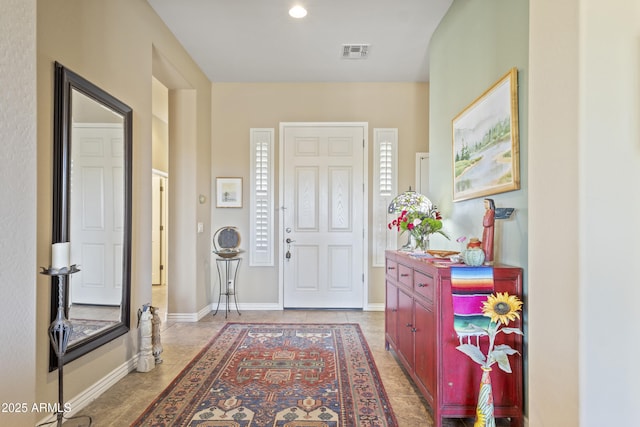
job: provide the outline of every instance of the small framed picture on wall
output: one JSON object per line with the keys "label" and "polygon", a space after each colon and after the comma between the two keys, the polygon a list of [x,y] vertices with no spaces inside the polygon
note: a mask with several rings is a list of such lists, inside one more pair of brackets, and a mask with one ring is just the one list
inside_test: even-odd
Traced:
{"label": "small framed picture on wall", "polygon": [[242,178],[236,177],[220,177],[216,179],[216,207],[221,208],[242,208]]}

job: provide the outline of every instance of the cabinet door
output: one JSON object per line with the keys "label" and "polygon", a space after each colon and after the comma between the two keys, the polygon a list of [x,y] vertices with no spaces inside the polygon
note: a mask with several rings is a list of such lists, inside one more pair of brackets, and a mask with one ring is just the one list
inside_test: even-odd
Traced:
{"label": "cabinet door", "polygon": [[414,326],[413,313],[413,298],[400,288],[398,290],[398,306],[397,329],[397,343],[399,355],[402,357],[409,368],[411,372],[413,370],[414,360],[414,335],[413,330]]}
{"label": "cabinet door", "polygon": [[[441,310],[442,328],[440,332],[442,337],[440,355],[442,362],[440,368],[442,394],[440,400],[448,405],[456,406],[461,408],[474,407],[477,401],[477,395],[482,373],[480,367],[467,356],[458,350],[459,341],[453,327],[453,319],[450,278],[443,279],[440,285],[442,290],[440,306]],[[495,412],[496,416],[504,416],[504,407],[519,413],[522,409],[522,339],[520,335],[514,334],[499,334],[496,338],[496,344],[505,344],[517,350],[521,354],[509,356],[512,373],[505,373],[494,364],[491,376]],[[494,292],[507,292],[511,295],[521,296],[521,276],[519,268],[516,275],[508,274],[504,269],[494,268]],[[488,337],[484,336],[479,340],[481,351],[486,354],[488,346]],[[522,328],[521,321],[517,320],[509,323],[509,327]],[[471,343],[475,344],[476,340],[472,339]]]}
{"label": "cabinet door", "polygon": [[397,344],[397,329],[398,295],[397,286],[387,280],[386,283],[386,294],[385,317],[385,333],[386,331],[387,344],[391,344],[395,347]]}
{"label": "cabinet door", "polygon": [[432,309],[416,300],[414,308],[414,314],[416,327],[415,338],[415,372],[416,376],[422,383],[429,393],[426,397],[431,405],[434,398],[436,383],[436,374],[437,370],[436,363],[436,321],[434,313]]}

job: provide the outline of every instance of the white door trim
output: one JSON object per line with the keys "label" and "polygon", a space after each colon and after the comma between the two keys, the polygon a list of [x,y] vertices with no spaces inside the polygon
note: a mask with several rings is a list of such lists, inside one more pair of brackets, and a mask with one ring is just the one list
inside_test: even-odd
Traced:
{"label": "white door trim", "polygon": [[284,274],[282,266],[284,258],[284,248],[285,232],[283,223],[282,206],[284,198],[284,190],[283,186],[284,180],[284,128],[287,127],[362,127],[364,139],[363,180],[364,185],[363,204],[363,252],[362,256],[363,286],[363,302],[362,306],[365,311],[368,307],[368,269],[369,249],[368,226],[368,208],[369,204],[368,193],[368,185],[369,181],[368,176],[369,153],[368,146],[368,122],[279,122],[279,129],[278,144],[279,155],[278,202],[279,200],[278,231],[277,235],[280,236],[278,252],[278,274],[279,286],[278,305],[281,310],[284,309]]}
{"label": "white door trim", "polygon": [[[415,174],[416,180],[414,190],[420,193],[429,197],[430,193],[429,184],[429,166],[430,156],[428,152],[417,152],[415,158],[415,162],[416,170]],[[427,185],[427,188],[423,188],[423,184],[425,181]]]}
{"label": "white door trim", "polygon": [[[160,245],[158,249],[159,253],[157,254],[159,257],[158,264],[160,279],[160,285],[167,285],[167,264],[168,260],[167,253],[167,244],[168,226],[167,222],[168,216],[168,181],[169,177],[168,173],[154,168],[152,170],[152,182],[155,177],[158,177],[164,179],[163,186],[162,203],[160,207],[156,206],[154,202],[152,205],[152,225],[159,225],[162,230],[159,234],[160,241]],[[154,217],[156,209],[160,209],[160,224],[154,224],[155,219]],[[154,261],[152,261],[152,286],[153,284],[153,276],[156,265],[154,265]],[[154,250],[153,233],[156,231],[152,231],[152,256],[155,249]],[[152,189],[155,190],[152,183]],[[164,313],[166,316],[166,309]],[[152,196],[153,201],[154,196]]]}

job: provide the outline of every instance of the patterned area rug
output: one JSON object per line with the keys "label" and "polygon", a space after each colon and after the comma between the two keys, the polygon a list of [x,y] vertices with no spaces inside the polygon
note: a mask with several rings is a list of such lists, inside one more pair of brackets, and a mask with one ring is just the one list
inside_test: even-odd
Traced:
{"label": "patterned area rug", "polygon": [[133,425],[146,426],[248,427],[252,426],[295,427],[398,426],[369,348],[358,324],[280,324],[228,323],[186,367],[137,420]]}
{"label": "patterned area rug", "polygon": [[71,344],[78,340],[80,340],[115,325],[118,322],[103,320],[81,319],[71,319],[70,321],[73,329],[69,339],[69,344]]}

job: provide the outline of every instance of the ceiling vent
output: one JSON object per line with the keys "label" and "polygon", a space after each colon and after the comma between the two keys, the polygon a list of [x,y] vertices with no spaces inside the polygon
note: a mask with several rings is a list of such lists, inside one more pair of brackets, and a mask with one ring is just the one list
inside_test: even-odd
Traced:
{"label": "ceiling vent", "polygon": [[343,44],[342,47],[342,59],[366,59],[368,56],[370,48],[370,44]]}

